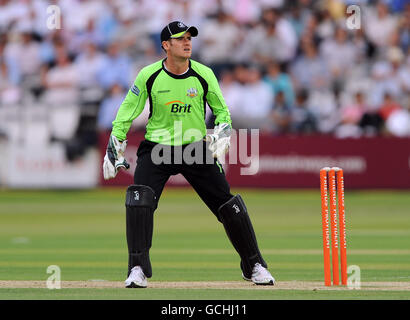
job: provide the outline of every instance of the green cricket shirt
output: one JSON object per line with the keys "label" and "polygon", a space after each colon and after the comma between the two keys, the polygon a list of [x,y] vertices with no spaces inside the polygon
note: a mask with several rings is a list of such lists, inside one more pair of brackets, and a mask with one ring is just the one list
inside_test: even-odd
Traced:
{"label": "green cricket shirt", "polygon": [[166,70],[164,66],[164,60],[160,60],[142,69],[137,76],[132,87],[128,92],[117,113],[116,118],[113,122],[112,134],[117,137],[120,141],[125,140],[133,120],[141,114],[148,97],[150,110],[149,118],[146,127],[145,139],[154,142],[174,146],[186,144],[201,140],[206,134],[206,126],[205,122],[206,104],[208,104],[216,117],[215,124],[224,123],[231,123],[230,114],[223,97],[217,80],[212,70],[208,67],[193,60],[189,60],[189,68],[187,72],[181,75],[175,75]]}

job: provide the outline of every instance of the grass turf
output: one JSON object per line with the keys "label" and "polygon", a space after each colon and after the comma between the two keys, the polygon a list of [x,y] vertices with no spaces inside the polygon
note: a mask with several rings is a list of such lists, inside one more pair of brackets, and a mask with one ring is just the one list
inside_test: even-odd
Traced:
{"label": "grass turf", "polygon": [[[46,280],[50,275],[46,273],[48,265],[58,265],[61,269],[61,281],[98,279],[123,282],[127,267],[127,253],[125,231],[124,188],[75,191],[0,191],[0,280]],[[239,260],[221,225],[191,189],[165,189],[154,219],[154,235],[151,253],[154,274],[151,281],[240,281]],[[277,281],[323,281],[323,268],[320,205],[318,190],[236,190],[244,198],[252,219],[261,251]],[[392,191],[357,191],[346,193],[347,234],[348,246],[348,265],[359,265],[362,282],[375,281],[395,282],[410,281],[410,196],[408,192]],[[156,289],[138,290],[112,289],[63,289],[59,290],[0,288],[0,299],[246,299],[410,299],[410,291],[380,291],[348,290],[336,291],[205,289]]]}

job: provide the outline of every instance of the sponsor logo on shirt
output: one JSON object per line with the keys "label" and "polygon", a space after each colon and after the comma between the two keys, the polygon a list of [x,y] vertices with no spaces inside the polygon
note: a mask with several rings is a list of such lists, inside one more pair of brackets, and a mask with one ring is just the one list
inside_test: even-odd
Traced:
{"label": "sponsor logo on shirt", "polygon": [[132,92],[137,96],[139,96],[140,91],[138,87],[134,84],[131,89],[131,93]]}
{"label": "sponsor logo on shirt", "polygon": [[187,104],[181,101],[177,100],[173,101],[171,101],[165,104],[166,105],[168,106],[171,105],[171,113],[179,113],[177,114],[186,113],[191,113],[191,104]]}

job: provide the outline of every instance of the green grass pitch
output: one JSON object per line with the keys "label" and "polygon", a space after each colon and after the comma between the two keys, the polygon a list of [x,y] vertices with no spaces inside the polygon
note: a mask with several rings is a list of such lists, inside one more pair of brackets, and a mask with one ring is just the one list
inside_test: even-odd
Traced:
{"label": "green grass pitch", "polygon": [[[257,190],[239,189],[232,192],[241,194],[248,208],[262,253],[279,285],[268,289],[250,284],[245,288],[221,288],[183,287],[177,288],[161,287],[161,283],[212,283],[223,282],[242,283],[238,257],[219,222],[191,189],[165,189],[154,217],[154,235],[151,253],[153,276],[150,281],[160,286],[134,290],[122,288],[127,269],[127,250],[125,232],[125,187],[92,190],[44,191],[0,190],[0,299],[147,299],[220,299],[269,300],[286,299],[410,299],[410,193],[406,191],[349,191],[345,194],[347,227],[348,265],[360,266],[362,290],[351,290],[344,288],[319,289],[303,288],[303,282],[323,284],[323,268],[320,199],[319,190]],[[61,268],[62,289],[57,290],[46,289],[47,269],[51,264]],[[119,286],[92,287],[88,288],[64,287],[64,282],[78,281],[90,283],[115,283]],[[19,288],[23,280],[43,284],[27,288]],[[376,288],[366,290],[366,283],[376,284]],[[377,287],[377,283],[385,285],[385,291]]]}

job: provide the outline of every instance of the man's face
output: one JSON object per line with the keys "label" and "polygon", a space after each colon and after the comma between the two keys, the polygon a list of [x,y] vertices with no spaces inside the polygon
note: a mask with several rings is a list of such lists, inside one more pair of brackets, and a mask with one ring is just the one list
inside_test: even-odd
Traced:
{"label": "man's face", "polygon": [[186,32],[184,35],[178,38],[172,38],[167,41],[164,45],[164,48],[168,51],[168,55],[172,55],[176,58],[190,58],[192,53],[192,47],[191,36],[190,32]]}

